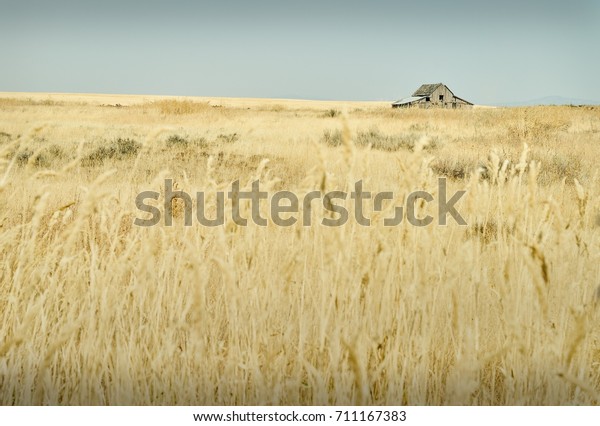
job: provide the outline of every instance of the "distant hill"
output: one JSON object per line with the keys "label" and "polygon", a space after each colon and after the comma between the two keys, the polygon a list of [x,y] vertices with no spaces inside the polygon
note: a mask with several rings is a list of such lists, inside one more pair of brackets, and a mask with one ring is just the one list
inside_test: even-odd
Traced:
{"label": "distant hill", "polygon": [[570,98],[559,96],[550,96],[531,100],[518,102],[504,103],[498,104],[498,106],[525,106],[548,105],[600,105],[600,101],[587,100],[574,98]]}

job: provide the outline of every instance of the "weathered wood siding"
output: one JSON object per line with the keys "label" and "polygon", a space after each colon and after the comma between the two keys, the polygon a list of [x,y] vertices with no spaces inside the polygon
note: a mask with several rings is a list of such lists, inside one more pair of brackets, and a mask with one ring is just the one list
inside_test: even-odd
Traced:
{"label": "weathered wood siding", "polygon": [[414,103],[413,105],[422,108],[427,108],[431,107],[456,109],[461,108],[467,108],[473,106],[461,99],[456,98],[446,85],[441,85],[429,96],[429,100],[425,99]]}
{"label": "weathered wood siding", "polygon": [[[454,99],[454,96],[450,90],[445,85],[441,85],[431,94],[430,101],[432,106],[441,107],[451,107]],[[439,98],[442,97],[442,99]]]}

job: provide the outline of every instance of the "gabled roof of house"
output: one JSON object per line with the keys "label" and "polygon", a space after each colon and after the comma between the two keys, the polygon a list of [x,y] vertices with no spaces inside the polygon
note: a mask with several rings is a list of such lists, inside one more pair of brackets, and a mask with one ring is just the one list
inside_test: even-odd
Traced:
{"label": "gabled roof of house", "polygon": [[443,83],[438,83],[434,84],[424,84],[419,87],[413,94],[413,97],[418,96],[429,96]]}
{"label": "gabled roof of house", "polygon": [[391,104],[394,105],[403,105],[408,104],[424,99],[424,96],[411,96],[413,97],[409,97],[401,99]]}

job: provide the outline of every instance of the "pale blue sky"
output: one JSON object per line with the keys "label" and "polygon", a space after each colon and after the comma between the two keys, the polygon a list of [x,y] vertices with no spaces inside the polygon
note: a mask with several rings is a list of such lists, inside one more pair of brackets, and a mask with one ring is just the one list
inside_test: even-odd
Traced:
{"label": "pale blue sky", "polygon": [[490,104],[524,100],[554,95],[600,101],[600,1],[485,1],[465,0],[443,1],[264,0],[156,1],[105,0],[101,1],[0,1],[0,91],[80,92],[249,97],[292,97],[349,100],[393,100],[409,95],[422,83],[444,82],[458,95],[477,103]]}

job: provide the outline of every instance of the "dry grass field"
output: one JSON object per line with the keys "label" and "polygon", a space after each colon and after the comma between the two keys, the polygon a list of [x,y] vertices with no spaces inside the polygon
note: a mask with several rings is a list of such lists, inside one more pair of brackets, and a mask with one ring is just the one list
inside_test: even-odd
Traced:
{"label": "dry grass field", "polygon": [[[136,404],[205,405],[220,404],[527,405],[600,404],[600,142],[600,108],[585,107],[479,108],[468,110],[392,110],[387,103],[24,94],[0,93],[0,404]],[[389,228],[377,219],[368,228],[351,219],[342,227],[324,227],[317,222],[331,212],[315,210],[313,226],[237,226],[228,215],[223,227],[185,226],[178,216],[173,226],[138,227],[132,221],[145,216],[135,205],[136,194],[147,189],[164,193],[164,178],[171,178],[188,193],[226,191],[236,179],[246,189],[258,178],[263,190],[288,190],[300,195],[313,191],[349,191],[358,179],[368,191],[393,191],[395,198],[385,204],[388,212],[414,190],[425,190],[437,197],[439,176],[447,177],[450,189],[468,191],[456,206],[468,224],[413,226],[406,221]],[[419,213],[437,217],[434,204],[422,204]],[[376,219],[386,212],[366,212]]]}

